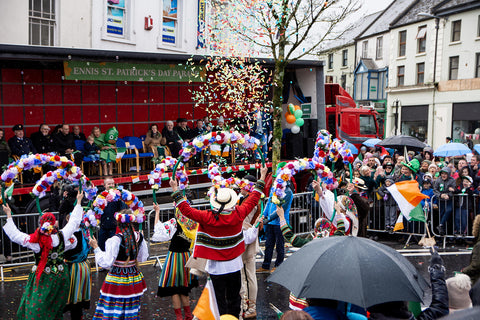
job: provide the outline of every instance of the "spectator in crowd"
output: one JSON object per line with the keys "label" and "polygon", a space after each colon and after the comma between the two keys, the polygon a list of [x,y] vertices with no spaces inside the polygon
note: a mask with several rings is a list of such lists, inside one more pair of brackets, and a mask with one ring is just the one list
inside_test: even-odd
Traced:
{"label": "spectator in crowd", "polygon": [[47,153],[56,151],[55,149],[54,140],[53,136],[49,134],[50,130],[49,126],[46,124],[41,124],[39,128],[39,131],[36,132],[31,135],[31,139],[34,146],[38,153]]}
{"label": "spectator in crowd", "polygon": [[474,220],[472,226],[472,234],[474,238],[474,244],[469,265],[461,270],[462,272],[466,274],[471,278],[472,284],[476,285],[473,287],[479,287],[478,283],[480,283],[480,224],[480,215],[477,215]]}
{"label": "spectator in crowd", "polygon": [[196,122],[196,125],[194,129],[192,129],[191,135],[192,139],[207,132],[207,131],[204,125],[204,121],[202,119],[198,119]]}
{"label": "spectator in crowd", "polygon": [[430,161],[434,161],[433,150],[431,147],[425,147],[423,150],[423,159],[426,160]]}
{"label": "spectator in crowd", "polygon": [[399,177],[401,175],[401,171],[403,167],[403,164],[401,164],[405,161],[405,157],[403,156],[398,155],[396,159],[395,167],[394,168],[394,172],[395,176]]}
{"label": "spectator in crowd", "polygon": [[174,125],[172,121],[167,121],[166,126],[163,128],[162,132],[162,136],[166,139],[166,144],[169,148],[172,154],[172,157],[178,158],[179,152],[181,150],[182,146],[182,140],[181,138],[174,129]]}
{"label": "spectator in crowd", "polygon": [[467,233],[467,225],[469,212],[473,212],[473,196],[474,190],[472,186],[473,180],[470,176],[466,175],[461,178],[462,181],[460,185],[458,185],[454,193],[456,195],[454,199],[455,211],[455,227],[454,234],[457,236],[465,236]]}
{"label": "spectator in crowd", "polygon": [[387,163],[393,163],[393,161],[392,157],[388,154],[384,156],[382,160],[382,166],[383,166]]}
{"label": "spectator in crowd", "polygon": [[469,295],[469,292],[471,288],[471,280],[469,276],[461,273],[456,273],[453,277],[447,278],[446,283],[448,294],[449,308],[450,314],[460,310],[466,309],[472,307],[472,302]]}
{"label": "spectator in crowd", "polygon": [[9,146],[6,140],[5,141],[4,130],[0,128],[0,172],[3,172],[3,166],[7,165],[9,163],[9,159],[11,155],[11,151]]}
{"label": "spectator in crowd", "polygon": [[85,152],[84,156],[95,162],[100,160],[100,150],[96,144],[95,143],[94,136],[90,135],[89,135],[86,140],[84,144],[84,148]]}
{"label": "spectator in crowd", "polygon": [[400,174],[397,178],[396,182],[411,180],[416,180],[417,174],[418,171],[420,167],[420,162],[416,159],[411,160],[413,161],[407,162],[403,162]]}
{"label": "spectator in crowd", "polygon": [[67,155],[71,155],[75,150],[75,144],[73,135],[70,133],[70,129],[68,124],[63,124],[59,132],[53,136],[56,150],[59,154],[64,156]]}
{"label": "spectator in crowd", "polygon": [[[468,167],[464,167],[460,169],[459,169],[457,177],[455,180],[456,180],[456,186],[462,186],[462,183],[463,177],[468,176],[470,172]],[[472,180],[473,182],[473,179]]]}
{"label": "spectator in crowd", "polygon": [[349,183],[346,188],[357,209],[358,219],[358,230],[357,237],[367,237],[368,217],[370,210],[370,206],[368,198],[366,197],[364,193],[367,189],[364,181],[360,178],[354,178],[353,183]]}
{"label": "spectator in crowd", "polygon": [[187,126],[188,123],[187,119],[183,118],[179,118],[177,121],[177,126],[175,129],[177,133],[182,139],[185,142],[190,142],[192,138],[192,134],[191,129]]}
{"label": "spectator in crowd", "polygon": [[362,146],[360,149],[360,151],[357,157],[360,161],[363,161],[365,158],[365,156],[367,152],[367,148],[366,146]]}
{"label": "spectator in crowd", "polygon": [[223,116],[220,116],[217,121],[217,127],[216,125],[213,129],[213,131],[221,131],[226,130],[225,124]]}
{"label": "spectator in crowd", "polygon": [[110,130],[111,131],[114,139],[107,141],[105,136],[97,126],[92,129],[92,134],[94,138],[94,141],[100,151],[100,158],[104,175],[113,175],[113,162],[115,162],[117,153],[116,148],[115,142],[118,136],[118,132],[115,127],[111,128],[112,129],[107,130],[107,136]]}
{"label": "spectator in crowd", "polygon": [[439,175],[438,171],[437,173],[438,167],[435,163],[433,163],[429,165],[428,171],[432,176],[434,179],[438,177]]}
{"label": "spectator in crowd", "polygon": [[366,192],[369,200],[373,202],[373,192],[376,187],[376,183],[372,176],[371,168],[365,165],[360,168],[360,177],[363,181],[367,189]]}
{"label": "spectator in crowd", "polygon": [[263,153],[265,159],[269,158],[268,157],[268,139],[273,133],[273,126],[271,113],[273,110],[269,112],[262,110],[258,109],[250,115],[251,119],[251,126],[250,124],[252,136],[260,140],[262,145],[261,150]]}
{"label": "spectator in crowd", "polygon": [[428,173],[426,173],[423,177],[423,181],[421,187],[420,186],[421,193],[429,197],[429,198],[424,199],[420,202],[423,209],[426,205],[428,209],[429,210],[430,210],[432,206],[432,204],[437,204],[437,199],[433,196],[435,195],[432,187],[433,181],[433,180],[432,176]]}
{"label": "spectator in crowd", "polygon": [[[123,209],[128,209],[127,205],[121,200],[113,202],[109,202],[104,209],[101,217],[100,224],[100,228],[98,236],[98,246],[105,252],[105,244],[106,240],[114,236],[116,233],[117,224],[115,218],[115,213],[119,212]],[[106,191],[116,187],[113,177],[107,176],[104,180],[103,185]]]}
{"label": "spectator in crowd", "polygon": [[166,156],[165,149],[164,147],[166,143],[166,140],[159,131],[158,128],[157,124],[152,124],[149,129],[146,135],[146,137],[144,143],[148,150],[148,151],[153,150],[154,155],[156,158],[161,157],[163,157],[162,158]]}
{"label": "spectator in crowd", "polygon": [[51,136],[58,134],[62,128],[62,124],[58,124],[60,125],[56,125],[51,133],[53,135]]}
{"label": "spectator in crowd", "polygon": [[450,137],[446,137],[446,143],[451,143],[452,142],[452,138]]}
{"label": "spectator in crowd", "polygon": [[394,172],[394,166],[392,162],[388,162],[383,165],[385,176],[393,176],[394,180],[396,179]]}
{"label": "spectator in crowd", "polygon": [[428,172],[429,165],[431,164],[431,161],[427,160],[423,160],[422,162],[421,160],[420,172],[424,174]]}
{"label": "spectator in crowd", "polygon": [[37,153],[37,151],[30,139],[24,136],[24,130],[23,125],[17,123],[12,129],[14,132],[15,136],[9,139],[8,142],[12,155],[20,156],[31,153]]}
{"label": "spectator in crowd", "polygon": [[73,125],[73,131],[72,133],[74,140],[79,140],[86,141],[86,137],[84,133],[82,132],[81,131],[79,126],[75,125],[74,127]]}
{"label": "spectator in crowd", "polygon": [[385,180],[385,184],[384,184],[379,188],[378,193],[383,201],[381,202],[384,206],[385,212],[385,230],[391,232],[392,232],[396,222],[397,218],[397,204],[395,200],[387,188],[388,187],[395,183],[393,177],[394,176],[387,176]]}
{"label": "spectator in crowd", "polygon": [[441,218],[440,223],[436,228],[441,236],[445,235],[445,231],[444,227],[446,222],[450,219],[453,210],[453,206],[452,197],[455,190],[455,181],[450,175],[450,167],[445,167],[440,170],[440,177],[435,180],[433,186],[434,191],[435,195],[439,201],[439,209]]}
{"label": "spectator in crowd", "polygon": [[205,116],[203,119],[203,124],[204,132],[211,132],[213,127],[213,126],[208,116]]}
{"label": "spectator in crowd", "polygon": [[480,161],[480,155],[476,154],[475,154],[471,157],[469,166],[470,172],[469,176],[474,177],[478,174]]}

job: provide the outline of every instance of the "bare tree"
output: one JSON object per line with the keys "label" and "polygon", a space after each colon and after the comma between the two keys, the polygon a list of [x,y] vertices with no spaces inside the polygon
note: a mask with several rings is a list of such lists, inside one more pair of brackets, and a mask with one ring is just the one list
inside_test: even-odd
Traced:
{"label": "bare tree", "polygon": [[230,44],[238,46],[235,52],[242,52],[247,55],[267,56],[274,60],[274,71],[272,77],[274,111],[273,112],[274,127],[273,140],[273,153],[274,171],[280,158],[280,152],[282,132],[281,124],[282,106],[282,95],[284,84],[285,70],[288,64],[295,60],[314,57],[322,43],[339,38],[349,29],[344,20],[358,9],[358,1],[350,0],[250,0],[209,0],[209,4],[214,14],[210,30],[213,39],[223,38],[223,42],[228,34]]}

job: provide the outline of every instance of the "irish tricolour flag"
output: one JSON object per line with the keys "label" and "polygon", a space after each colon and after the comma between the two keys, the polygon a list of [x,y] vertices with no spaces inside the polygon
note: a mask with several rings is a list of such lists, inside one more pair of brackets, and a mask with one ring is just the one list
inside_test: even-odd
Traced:
{"label": "irish tricolour flag", "polygon": [[207,282],[199,299],[193,313],[199,320],[220,320],[220,316],[216,300],[215,295],[213,284],[210,278],[208,278]]}
{"label": "irish tricolour flag", "polygon": [[426,220],[420,203],[424,199],[429,197],[425,195],[420,192],[418,182],[414,180],[404,181],[393,184],[387,188],[397,203],[401,213],[398,218],[394,228],[394,231],[400,230],[404,228],[403,223],[403,216],[409,221],[419,221],[426,222]]}

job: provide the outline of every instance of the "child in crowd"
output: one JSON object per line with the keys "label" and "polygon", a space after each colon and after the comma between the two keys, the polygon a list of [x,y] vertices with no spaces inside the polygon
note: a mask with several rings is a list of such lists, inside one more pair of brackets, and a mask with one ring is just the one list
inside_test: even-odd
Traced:
{"label": "child in crowd", "polygon": [[454,234],[458,236],[465,236],[467,233],[468,212],[472,211],[473,205],[473,194],[474,190],[472,186],[473,180],[470,176],[462,176],[462,184],[458,186],[455,190],[454,194],[455,194],[454,200],[455,208],[455,229]]}
{"label": "child in crowd", "polygon": [[437,202],[435,198],[432,197],[434,197],[434,193],[432,188],[433,178],[431,174],[430,173],[426,173],[423,178],[423,184],[422,182],[421,190],[422,194],[429,196],[430,198],[423,199],[421,202],[422,207],[425,207],[426,204],[429,208],[431,205],[433,199],[433,204],[436,204]]}
{"label": "child in crowd", "polygon": [[384,200],[385,212],[385,230],[389,232],[393,232],[393,229],[397,219],[397,204],[395,200],[387,188],[393,184],[394,184],[394,180],[393,176],[387,176],[385,179],[385,183],[379,188],[378,193]]}
{"label": "child in crowd", "polygon": [[98,162],[100,158],[98,146],[94,143],[94,137],[90,135],[90,136],[87,137],[87,139],[84,144],[85,153],[85,157],[89,158],[90,160],[96,162],[97,160]]}

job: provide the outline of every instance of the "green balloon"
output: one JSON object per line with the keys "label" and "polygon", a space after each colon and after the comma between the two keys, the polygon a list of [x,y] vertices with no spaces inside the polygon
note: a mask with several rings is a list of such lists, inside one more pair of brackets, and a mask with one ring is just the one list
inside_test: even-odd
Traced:
{"label": "green balloon", "polygon": [[304,119],[300,118],[298,118],[297,120],[296,118],[295,124],[300,127],[304,125]]}
{"label": "green balloon", "polygon": [[289,112],[292,114],[294,114],[295,110],[293,104],[289,104],[288,107]]}
{"label": "green balloon", "polygon": [[294,115],[296,119],[300,119],[303,115],[303,111],[299,109],[300,110],[295,110]]}

